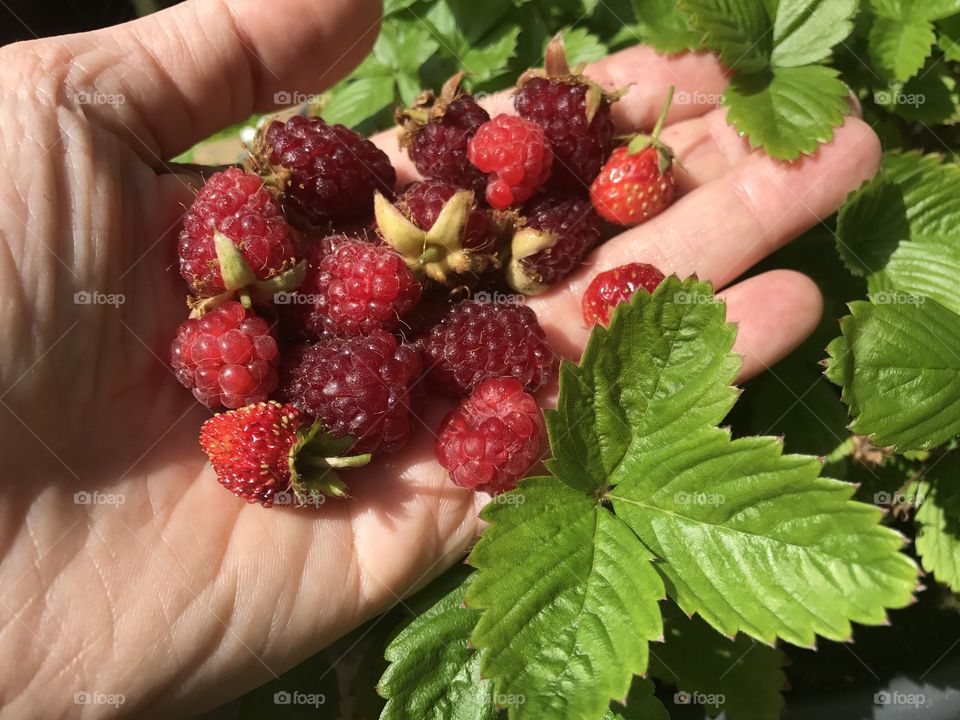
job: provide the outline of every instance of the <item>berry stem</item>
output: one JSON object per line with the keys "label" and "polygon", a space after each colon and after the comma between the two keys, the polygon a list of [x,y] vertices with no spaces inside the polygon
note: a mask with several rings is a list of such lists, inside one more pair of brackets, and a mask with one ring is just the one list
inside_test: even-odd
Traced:
{"label": "berry stem", "polygon": [[671,85],[669,88],[666,99],[657,120],[652,133],[654,140],[658,139],[665,123],[666,118],[672,103],[675,91],[675,86]]}

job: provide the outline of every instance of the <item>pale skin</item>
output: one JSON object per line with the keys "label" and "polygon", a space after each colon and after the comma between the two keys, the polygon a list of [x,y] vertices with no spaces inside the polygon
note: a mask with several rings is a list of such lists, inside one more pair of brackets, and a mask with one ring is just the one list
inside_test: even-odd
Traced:
{"label": "pale skin", "polygon": [[[374,0],[193,0],[144,20],[95,33],[17,44],[0,49],[0,472],[3,478],[0,517],[0,706],[7,717],[105,716],[113,707],[74,704],[75,692],[123,693],[123,711],[139,716],[182,716],[217,705],[280,674],[410,593],[462,558],[480,530],[477,512],[487,499],[452,487],[432,458],[432,433],[447,406],[432,405],[408,449],[350,476],[352,499],[307,512],[247,505],[220,489],[195,440],[205,413],[164,367],[167,344],[184,315],[184,289],[173,265],[176,219],[193,191],[186,176],[158,172],[166,159],[220,128],[272,107],[275,92],[315,92],[329,86],[359,61],[375,39],[379,8]],[[559,352],[573,358],[588,337],[579,315],[579,296],[596,271],[631,261],[648,261],[683,276],[695,273],[721,287],[744,361],[742,380],[766,369],[803,340],[820,319],[821,299],[811,280],[782,270],[731,285],[741,273],[836,210],[848,192],[875,173],[880,161],[880,143],[866,124],[852,116],[815,155],[788,166],[749,149],[714,103],[727,81],[715,58],[705,54],[662,57],[637,46],[590,67],[590,75],[607,86],[633,84],[616,111],[620,131],[651,126],[670,84],[689,98],[673,107],[664,137],[683,160],[680,200],[663,215],[610,241],[562,286],[531,302]],[[123,293],[124,305],[76,305],[75,292]],[[377,139],[393,158],[403,180],[414,176],[390,133]],[[99,493],[94,504],[76,504],[76,492]],[[80,92],[97,93],[104,103],[78,101]]]}

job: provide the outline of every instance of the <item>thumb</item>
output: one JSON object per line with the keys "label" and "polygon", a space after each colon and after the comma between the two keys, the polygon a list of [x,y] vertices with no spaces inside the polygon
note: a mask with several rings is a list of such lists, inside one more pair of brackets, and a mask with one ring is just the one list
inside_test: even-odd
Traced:
{"label": "thumb", "polygon": [[86,106],[83,110],[127,140],[147,163],[156,166],[216,131],[247,118],[253,113],[295,103],[297,95],[324,90],[348,73],[370,50],[378,33],[381,10],[380,0],[197,0],[190,0],[166,10],[117,27],[37,43],[57,42],[67,59],[66,85],[74,91],[93,91],[124,100],[119,103]]}

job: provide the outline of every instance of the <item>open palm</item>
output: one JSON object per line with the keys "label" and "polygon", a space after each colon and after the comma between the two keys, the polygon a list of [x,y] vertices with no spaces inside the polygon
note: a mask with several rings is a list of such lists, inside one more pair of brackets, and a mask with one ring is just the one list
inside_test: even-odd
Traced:
{"label": "open palm", "polygon": [[[172,264],[177,218],[192,195],[188,177],[164,171],[163,161],[209,133],[271,106],[275,93],[311,92],[328,86],[360,60],[375,38],[379,8],[374,0],[276,0],[192,0],[171,10],[107,31],[9,46],[0,51],[0,468],[2,563],[0,567],[0,705],[8,716],[107,714],[112,706],[75,703],[75,693],[122,694],[124,713],[169,716],[214,706],[279,674],[421,585],[459,558],[476,536],[481,499],[450,484],[432,458],[432,434],[445,408],[433,405],[408,449],[349,475],[352,499],[309,511],[246,505],[219,488],[195,440],[205,413],[175,381],[165,362],[168,343],[184,313],[184,289]],[[569,282],[532,302],[559,353],[574,358],[587,338],[579,316],[579,295],[597,270],[641,259],[682,276],[695,273],[721,287],[835,210],[846,194],[879,167],[879,142],[867,126],[852,117],[815,156],[787,166],[750,150],[714,106],[725,84],[723,71],[711,55],[661,56],[637,47],[592,66],[588,73],[606,86],[634,85],[615,111],[621,131],[650,126],[670,84],[679,94],[664,136],[685,165],[679,176],[683,197],[665,214],[608,242]],[[736,349],[745,357],[744,378],[775,362],[805,337],[820,318],[820,296],[810,280],[786,271],[757,276],[725,289],[729,317],[741,325]],[[390,133],[376,139],[393,158],[402,182],[414,176]]]}

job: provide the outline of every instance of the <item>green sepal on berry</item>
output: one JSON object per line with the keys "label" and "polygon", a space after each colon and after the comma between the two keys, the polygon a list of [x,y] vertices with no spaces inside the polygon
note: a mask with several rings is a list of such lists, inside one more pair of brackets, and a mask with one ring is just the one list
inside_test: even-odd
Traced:
{"label": "green sepal on berry", "polygon": [[446,202],[432,227],[426,231],[418,227],[405,216],[402,211],[378,192],[374,199],[374,210],[377,224],[384,241],[404,258],[411,270],[440,284],[445,284],[452,278],[466,274],[479,274],[497,265],[498,260],[495,254],[474,251],[462,246],[468,218],[476,203],[474,193],[468,189],[456,193]]}
{"label": "green sepal on berry", "polygon": [[346,485],[339,476],[338,469],[362,467],[371,461],[372,455],[368,453],[353,455],[344,454],[355,444],[355,439],[348,437],[334,439],[325,432],[322,421],[318,419],[308,428],[297,431],[297,441],[291,446],[288,457],[290,474],[290,487],[294,493],[298,506],[322,504],[325,497],[344,498],[348,497]]}
{"label": "green sepal on berry", "polygon": [[272,304],[277,293],[289,293],[297,289],[304,280],[307,266],[306,260],[301,260],[266,280],[259,280],[248,264],[234,241],[219,231],[214,231],[214,240],[217,260],[225,289],[223,293],[210,297],[188,301],[191,311],[191,317],[199,317],[214,307],[230,300],[237,299],[248,309],[255,305],[266,306]]}

